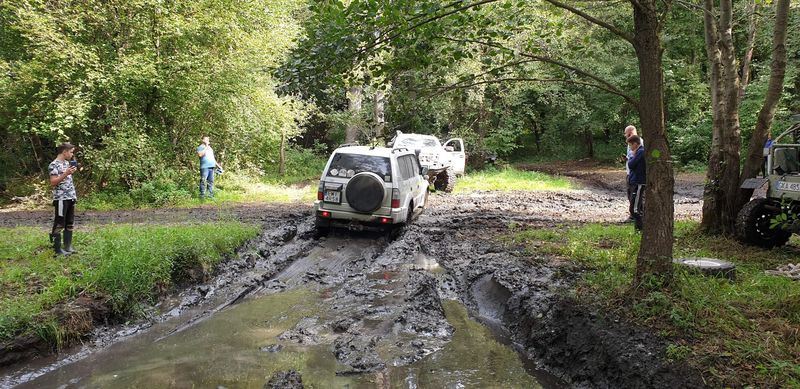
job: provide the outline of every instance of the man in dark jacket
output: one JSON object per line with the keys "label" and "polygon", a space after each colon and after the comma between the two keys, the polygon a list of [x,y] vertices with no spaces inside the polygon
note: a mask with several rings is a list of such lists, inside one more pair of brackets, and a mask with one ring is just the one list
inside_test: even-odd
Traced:
{"label": "man in dark jacket", "polygon": [[642,230],[643,218],[644,186],[646,182],[646,170],[645,153],[644,148],[641,144],[641,138],[637,135],[633,135],[626,140],[632,152],[633,157],[628,159],[627,164],[629,172],[627,177],[628,191],[631,197],[630,200],[634,207],[634,224],[636,230]]}

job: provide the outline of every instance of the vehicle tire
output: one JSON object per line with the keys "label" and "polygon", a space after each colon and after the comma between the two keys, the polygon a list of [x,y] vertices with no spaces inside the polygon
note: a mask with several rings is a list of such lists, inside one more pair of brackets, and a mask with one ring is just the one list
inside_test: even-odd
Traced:
{"label": "vehicle tire", "polygon": [[372,173],[358,173],[347,182],[346,193],[347,203],[354,209],[360,212],[366,213],[370,213],[378,209],[381,205],[385,196],[384,182]]}
{"label": "vehicle tire", "polygon": [[743,207],[737,216],[736,225],[736,234],[738,239],[744,243],[757,246],[764,248],[769,248],[778,247],[786,244],[791,236],[791,232],[781,229],[774,229],[770,228],[770,220],[778,214],[767,207],[771,202],[769,199],[759,198],[750,201]]}
{"label": "vehicle tire", "polygon": [[735,282],[736,276],[736,266],[732,263],[712,258],[700,257],[690,257],[686,258],[675,259],[673,262],[677,264],[700,272],[705,275],[726,278]]}
{"label": "vehicle tire", "polygon": [[414,221],[414,206],[413,202],[409,202],[407,216],[405,223],[407,225]]}
{"label": "vehicle tire", "polygon": [[315,237],[319,237],[326,236],[329,234],[331,227],[330,228],[331,223],[330,219],[326,219],[318,217],[316,217],[314,229],[314,233]]}
{"label": "vehicle tire", "polygon": [[456,180],[456,176],[454,171],[451,166],[444,171],[438,174],[436,180],[434,184],[436,190],[441,190],[447,193],[451,193],[454,188]]}

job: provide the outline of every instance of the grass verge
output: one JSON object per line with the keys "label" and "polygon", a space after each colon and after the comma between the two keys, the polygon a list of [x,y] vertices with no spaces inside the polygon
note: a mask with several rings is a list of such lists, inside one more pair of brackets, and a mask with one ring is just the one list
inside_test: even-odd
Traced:
{"label": "grass verge", "polygon": [[565,190],[574,189],[569,180],[565,178],[551,176],[544,173],[529,171],[522,171],[510,167],[501,169],[488,169],[468,174],[461,179],[457,180],[454,192],[459,193],[471,192],[480,190],[485,191],[503,191],[526,190],[532,191],[551,190]]}
{"label": "grass verge", "polygon": [[156,184],[147,184],[132,191],[119,193],[99,192],[88,195],[85,199],[81,199],[81,208],[88,210],[106,210],[140,208],[157,208],[166,206],[175,207],[194,207],[209,203],[219,205],[263,202],[272,203],[311,202],[316,198],[316,188],[314,180],[310,178],[293,177],[285,180],[267,180],[247,175],[239,175],[227,172],[216,178],[214,189],[215,196],[213,200],[204,200],[199,198],[198,188],[196,183],[189,188],[177,188],[175,184],[170,182],[160,186]]}
{"label": "grass verge", "polygon": [[137,313],[141,304],[152,303],[161,292],[203,276],[248,239],[256,235],[257,227],[234,222],[209,225],[151,226],[102,226],[90,232],[75,232],[75,247],[80,251],[68,257],[53,258],[46,230],[33,228],[0,228],[0,234],[5,237],[0,242],[0,344],[22,334],[36,334],[55,348],[79,335],[64,316],[63,306],[81,295],[100,301],[112,317],[125,318]]}
{"label": "grass verge", "polygon": [[675,257],[702,256],[727,260],[737,264],[737,282],[705,277],[688,270],[676,267],[674,283],[669,289],[653,291],[641,298],[631,299],[627,291],[632,282],[640,237],[630,225],[593,225],[552,229],[520,230],[512,226],[510,242],[526,244],[531,251],[549,253],[570,259],[589,271],[584,273],[576,290],[578,299],[649,327],[668,340],[667,355],[673,360],[684,361],[700,369],[715,387],[800,387],[800,283],[784,277],[766,275],[763,271],[797,261],[799,243],[796,236],[788,247],[766,250],[744,246],[733,240],[699,234],[696,222],[678,222],[676,226]]}

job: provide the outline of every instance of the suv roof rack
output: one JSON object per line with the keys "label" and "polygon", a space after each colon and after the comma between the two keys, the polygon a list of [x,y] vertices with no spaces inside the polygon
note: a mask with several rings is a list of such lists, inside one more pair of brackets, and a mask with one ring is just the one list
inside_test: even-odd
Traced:
{"label": "suv roof rack", "polygon": [[409,152],[407,151],[411,151],[407,148],[403,147],[399,148],[393,148],[391,152],[394,153],[404,151]]}
{"label": "suv roof rack", "polygon": [[360,145],[356,142],[352,142],[354,143],[347,143],[339,145],[338,148],[349,147],[358,146]]}

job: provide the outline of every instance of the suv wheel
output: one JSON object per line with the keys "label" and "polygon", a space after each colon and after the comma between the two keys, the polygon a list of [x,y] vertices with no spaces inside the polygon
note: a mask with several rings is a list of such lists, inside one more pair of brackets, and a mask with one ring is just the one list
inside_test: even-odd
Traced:
{"label": "suv wheel", "polygon": [[771,220],[779,213],[767,206],[771,203],[768,199],[762,198],[752,200],[744,206],[737,216],[736,225],[736,234],[740,241],[749,244],[765,248],[770,248],[782,246],[790,239],[791,232],[781,229],[776,229],[770,228]]}
{"label": "suv wheel", "polygon": [[456,175],[452,167],[448,167],[445,171],[441,172],[438,174],[434,183],[435,190],[441,190],[447,193],[451,193],[454,188],[456,180]]}

